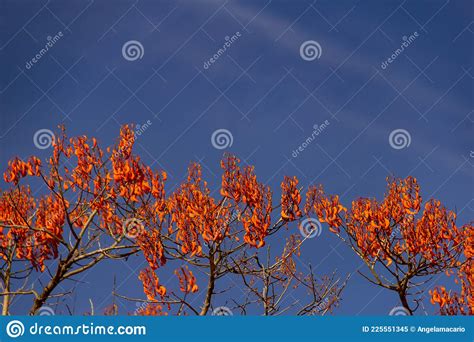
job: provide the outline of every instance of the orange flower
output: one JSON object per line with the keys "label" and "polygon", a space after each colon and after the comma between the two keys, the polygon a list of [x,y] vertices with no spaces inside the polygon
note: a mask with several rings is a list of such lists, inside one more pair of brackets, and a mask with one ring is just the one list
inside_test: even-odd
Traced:
{"label": "orange flower", "polygon": [[16,158],[8,162],[8,169],[4,173],[4,178],[5,182],[9,183],[13,183],[15,185],[19,184],[20,179],[29,176],[40,176],[41,168],[41,161],[37,157],[33,156],[27,161],[24,161],[18,158]]}
{"label": "orange flower", "polygon": [[153,301],[157,300],[158,295],[163,299],[166,295],[167,291],[165,287],[159,284],[159,279],[155,273],[152,269],[146,268],[140,272],[139,277],[138,277],[142,282],[144,288],[144,292],[147,296],[148,300]]}
{"label": "orange flower", "polygon": [[321,222],[327,222],[330,227],[330,230],[334,232],[339,232],[339,228],[343,221],[344,216],[340,213],[348,211],[345,207],[340,204],[339,200],[339,196],[326,196],[323,189],[321,185],[317,187],[310,187],[307,194],[307,200],[305,208],[305,212],[308,214],[314,210],[318,217]]}
{"label": "orange flower", "polygon": [[241,202],[242,191],[241,184],[242,176],[240,170],[239,164],[240,160],[234,156],[229,154],[226,154],[221,162],[221,167],[224,171],[222,176],[222,180],[221,195],[230,199],[232,199],[237,203]]}
{"label": "orange flower", "polygon": [[146,231],[146,230],[139,233],[137,237],[137,243],[140,248],[144,254],[145,257],[148,262],[151,269],[155,270],[159,267],[165,265],[166,261],[165,255],[160,233],[159,231],[154,229],[150,232]]}
{"label": "orange flower", "polygon": [[299,190],[297,186],[298,184],[298,179],[295,177],[291,178],[286,176],[285,175],[284,180],[281,184],[282,193],[281,200],[281,216],[283,220],[288,221],[293,221],[301,217],[302,213],[299,207],[301,200],[301,195]]}
{"label": "orange flower", "polygon": [[180,285],[180,290],[184,293],[194,293],[198,291],[199,289],[198,285],[196,283],[196,279],[192,272],[192,271],[189,270],[187,266],[185,268],[181,267],[179,270],[175,270],[174,274],[178,277]]}
{"label": "orange flower", "polygon": [[271,219],[272,203],[271,192],[269,188],[262,185],[258,184],[256,188],[254,189],[256,194],[252,203],[251,210],[247,210],[242,217],[242,221],[245,229],[244,242],[248,243],[251,246],[259,248],[265,245],[265,237],[267,236],[268,230],[271,224]]}

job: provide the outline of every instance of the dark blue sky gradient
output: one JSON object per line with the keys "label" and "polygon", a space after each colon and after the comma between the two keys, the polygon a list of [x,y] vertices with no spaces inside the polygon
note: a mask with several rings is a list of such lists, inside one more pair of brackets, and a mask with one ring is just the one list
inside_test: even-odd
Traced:
{"label": "dark blue sky gradient", "polygon": [[[143,124],[149,120],[153,123],[138,139],[135,151],[149,164],[169,172],[168,189],[182,181],[189,161],[202,161],[205,176],[212,188],[217,189],[221,177],[219,162],[223,152],[211,146],[211,135],[216,129],[226,128],[233,134],[233,145],[226,150],[236,154],[247,163],[255,165],[259,179],[276,189],[275,200],[279,197],[279,185],[284,175],[296,175],[303,186],[322,182],[329,192],[341,194],[345,206],[358,196],[383,197],[387,175],[418,177],[424,199],[435,197],[458,212],[460,224],[473,220],[473,89],[472,1],[238,1],[1,1],[0,5],[0,160],[3,172],[10,157],[36,154],[45,159],[51,150],[38,150],[33,143],[33,133],[43,128],[54,130],[58,124],[65,124],[70,135],[96,136],[103,147],[110,145],[118,135],[120,125],[127,123]],[[135,297],[144,297],[137,275],[143,264],[141,257],[133,257],[126,263],[105,263],[83,276],[75,291],[75,314],[89,310],[88,298],[93,299],[97,313],[112,302],[110,294],[115,275],[120,293]],[[305,243],[300,263],[303,272],[310,262],[321,275],[337,269],[341,277],[363,267],[360,260],[323,226],[323,234]],[[352,275],[336,314],[353,315],[386,314],[399,303],[395,295],[368,283],[358,274]],[[144,48],[143,58],[132,62],[123,59],[121,46],[129,40],[139,40]],[[313,61],[305,61],[300,56],[300,45],[307,40],[316,40],[322,46],[322,57]],[[411,146],[398,150],[389,145],[389,133],[400,127],[411,134]],[[291,153],[311,135],[313,125],[322,124],[327,119],[330,125],[295,159]],[[64,36],[29,70],[25,65],[59,30]],[[241,35],[223,55],[206,70],[203,65],[237,30]],[[419,36],[385,70],[380,65],[415,31]],[[121,314],[134,311],[136,304],[120,301]],[[433,279],[436,284],[450,283],[444,275]],[[171,275],[164,270],[158,275],[165,283]],[[434,313],[434,307],[425,299],[426,313]],[[20,300],[16,308],[20,313],[25,307]],[[282,239],[270,243],[280,247]],[[297,231],[296,226],[290,226],[288,231]],[[67,313],[64,305],[59,311]]]}

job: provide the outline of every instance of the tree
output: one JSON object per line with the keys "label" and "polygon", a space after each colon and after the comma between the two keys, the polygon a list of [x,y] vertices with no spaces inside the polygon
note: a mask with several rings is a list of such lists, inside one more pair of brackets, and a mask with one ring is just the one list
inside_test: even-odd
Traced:
{"label": "tree", "polygon": [[474,229],[470,228],[465,230],[464,251],[465,260],[457,272],[457,279],[455,279],[455,283],[460,285],[461,289],[459,293],[445,290],[447,289],[443,286],[437,286],[430,292],[431,298],[431,303],[439,306],[439,310],[442,315],[474,315],[474,233]]}
{"label": "tree", "polygon": [[[50,298],[60,298],[71,292],[54,293],[60,284],[89,269],[105,259],[123,258],[139,251],[134,242],[129,239],[123,220],[142,205],[137,198],[144,192],[140,185],[153,177],[151,170],[145,168],[145,173],[133,173],[140,163],[139,158],[131,155],[134,136],[129,127],[123,127],[118,145],[108,151],[112,154],[107,158],[95,139],[89,139],[84,136],[67,139],[64,128],[52,141],[53,151],[45,166],[35,155],[27,160],[18,158],[11,160],[4,175],[4,181],[12,186],[2,192],[0,199],[0,251],[3,288],[2,315],[10,314],[10,306],[15,296],[34,296],[30,314],[35,314]],[[38,285],[30,279],[38,272],[49,274],[47,283]],[[32,191],[27,181],[34,185],[37,191]]]}
{"label": "tree", "polygon": [[[104,150],[100,148],[96,139],[83,136],[68,139],[63,127],[53,141],[52,155],[44,164],[36,155],[26,160],[15,158],[9,162],[3,178],[9,187],[2,191],[0,198],[0,238],[2,315],[10,314],[14,298],[18,296],[32,296],[30,314],[34,314],[51,299],[65,299],[74,289],[63,290],[66,280],[75,280],[76,276],[105,260],[122,259],[140,253],[148,263],[148,267],[139,273],[147,299],[137,299],[144,303],[138,314],[207,314],[215,305],[218,284],[223,277],[232,275],[241,280],[248,292],[244,302],[234,304],[244,314],[252,305],[261,309],[261,313],[269,315],[284,312],[299,305],[298,314],[330,312],[338,303],[343,286],[334,275],[316,280],[312,270],[305,276],[296,271],[295,259],[304,240],[293,235],[274,262],[269,248],[262,248],[271,236],[282,237],[282,228],[303,218],[300,208],[301,197],[297,179],[284,177],[280,205],[272,206],[273,194],[269,187],[257,181],[253,167],[240,168],[238,158],[228,155],[222,161],[223,175],[219,199],[213,197],[207,184],[202,178],[200,165],[192,163],[186,180],[167,197],[165,191],[166,171],[154,171],[132,152],[135,139],[133,126],[122,126],[117,144]],[[167,290],[159,281],[157,270],[166,265],[174,266],[178,290]],[[284,298],[290,288],[297,286],[304,288],[310,293],[309,301],[284,304]],[[203,288],[204,300],[201,305],[193,305],[190,296],[199,292]],[[206,274],[207,284],[203,287],[197,283],[196,271]],[[39,284],[31,279],[40,273],[48,280],[45,284]],[[118,313],[114,304],[107,313]]]}
{"label": "tree", "polygon": [[[150,222],[150,217],[142,216],[138,218],[143,223],[136,240],[150,266],[141,272],[139,278],[143,284],[146,300],[123,298],[145,302],[138,314],[165,314],[169,313],[207,315],[211,309],[220,310],[215,304],[216,299],[228,290],[218,286],[222,278],[232,276],[232,282],[247,289],[241,299],[232,299],[230,304],[244,315],[250,309],[268,316],[290,311],[296,314],[324,314],[331,311],[339,303],[340,295],[344,286],[334,275],[317,280],[311,269],[304,277],[297,269],[294,258],[300,255],[300,247],[307,238],[299,239],[294,233],[290,236],[280,255],[272,261],[271,248],[264,249],[267,240],[273,236],[281,236],[281,229],[304,216],[300,208],[301,196],[297,178],[285,177],[281,185],[282,194],[279,205],[272,206],[273,195],[269,187],[258,182],[253,167],[248,166],[242,169],[237,158],[227,154],[221,162],[223,172],[219,198],[213,198],[207,184],[203,179],[200,165],[195,163],[189,167],[187,180],[183,183],[159,205],[155,221]],[[195,275],[187,266],[176,271],[180,291],[168,291],[160,282],[157,273],[159,268],[171,261],[182,261],[198,272],[205,274],[207,284],[203,290],[204,299],[201,305],[193,305],[195,300],[188,297],[200,290]],[[284,303],[289,290],[300,286],[310,294],[306,302],[299,300],[293,303]],[[272,223],[272,213],[279,211],[278,219]]]}
{"label": "tree", "polygon": [[[310,187],[307,196],[306,213],[315,212],[321,222],[327,222],[331,231],[346,243],[367,266],[369,274],[359,273],[370,282],[397,293],[403,307],[411,314],[419,307],[419,301],[416,297],[413,303],[409,302],[409,296],[416,295],[416,291],[434,275],[445,272],[451,272],[461,266],[460,257],[463,250],[463,241],[467,231],[472,232],[472,223],[459,227],[456,223],[456,213],[445,208],[439,201],[431,199],[425,203],[423,211],[421,210],[422,200],[416,178],[409,177],[405,179],[387,179],[388,186],[384,199],[380,202],[373,198],[359,198],[352,202],[351,208],[346,208],[341,204],[338,196],[330,196],[325,194],[322,186]],[[472,289],[472,262],[469,275],[471,283],[467,282]],[[472,296],[469,304],[472,306]]]}

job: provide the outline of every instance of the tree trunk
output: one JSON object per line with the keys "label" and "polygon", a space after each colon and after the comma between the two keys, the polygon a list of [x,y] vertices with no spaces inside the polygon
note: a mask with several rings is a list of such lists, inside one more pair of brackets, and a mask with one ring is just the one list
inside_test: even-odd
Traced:
{"label": "tree trunk", "polygon": [[409,314],[409,315],[413,315],[413,312],[409,306],[408,303],[405,291],[398,291],[399,297],[404,308],[406,309]]}
{"label": "tree trunk", "polygon": [[49,297],[52,292],[60,282],[67,270],[67,268],[63,267],[60,263],[54,276],[44,288],[42,292],[34,301],[33,305],[30,310],[29,315],[35,315],[37,310],[43,306],[43,305]]}
{"label": "tree trunk", "polygon": [[201,311],[200,314],[202,316],[206,315],[210,307],[211,303],[211,299],[213,294],[215,282],[215,272],[214,257],[211,253],[210,258],[210,271],[208,284],[206,293],[206,297]]}
{"label": "tree trunk", "polygon": [[10,280],[11,264],[11,260],[9,260],[8,263],[7,270],[5,271],[4,280],[4,284],[3,293],[8,293],[3,296],[2,315],[4,316],[9,315],[10,296],[9,291],[10,293]]}

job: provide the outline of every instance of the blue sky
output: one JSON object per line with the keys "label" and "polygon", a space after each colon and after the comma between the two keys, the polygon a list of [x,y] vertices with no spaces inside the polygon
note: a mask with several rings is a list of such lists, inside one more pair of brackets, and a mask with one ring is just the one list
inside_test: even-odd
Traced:
{"label": "blue sky", "polygon": [[[169,173],[171,187],[182,180],[189,161],[201,161],[209,183],[215,187],[220,181],[219,161],[224,151],[234,152],[246,163],[255,165],[259,178],[277,190],[284,175],[296,175],[303,186],[322,182],[329,192],[342,194],[344,205],[359,196],[382,197],[386,178],[390,174],[401,177],[412,175],[418,178],[424,198],[436,197],[458,212],[460,224],[472,220],[474,207],[473,196],[472,30],[472,1],[228,1],[73,1],[3,1],[0,12],[0,161],[4,169],[9,158],[34,154],[45,158],[51,149],[37,149],[32,141],[35,132],[65,124],[69,134],[96,136],[105,147],[112,143],[124,123],[151,124],[138,139],[136,149],[146,162]],[[76,291],[76,314],[89,310],[83,295],[94,300],[99,310],[109,304],[113,275],[126,294],[142,296],[139,282],[133,272],[142,262],[137,258],[130,261],[131,269],[124,265],[104,265],[86,275]],[[300,262],[303,268],[310,262],[321,275],[337,268],[341,277],[354,271],[362,263],[323,226],[323,234],[305,244]],[[386,314],[397,304],[397,297],[368,283],[355,273],[343,294],[343,302],[335,314]],[[223,150],[212,147],[211,136],[217,129],[227,129],[232,136],[232,145]],[[311,61],[303,60],[299,48],[306,41],[317,41],[321,48],[321,56]],[[131,39],[141,43],[143,55],[132,62],[124,58],[121,47]],[[410,145],[396,150],[389,142],[390,132],[402,128],[410,138]],[[320,125],[327,120],[329,124],[296,158],[291,154],[312,134],[314,125]],[[25,65],[60,31],[63,35],[30,69]],[[238,31],[240,36],[207,69],[203,65]],[[417,37],[383,69],[382,64],[415,32]],[[122,302],[123,312],[133,311],[134,304]],[[425,300],[426,312],[433,313],[433,307]]]}

